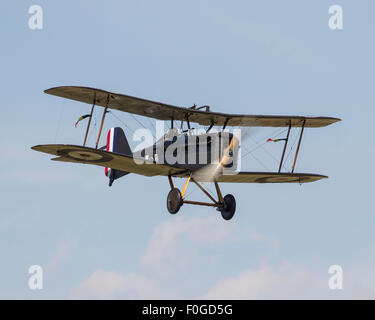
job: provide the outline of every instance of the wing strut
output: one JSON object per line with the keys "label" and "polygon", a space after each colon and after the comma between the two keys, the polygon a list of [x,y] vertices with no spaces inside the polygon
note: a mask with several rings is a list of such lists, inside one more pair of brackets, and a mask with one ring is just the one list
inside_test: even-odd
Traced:
{"label": "wing strut", "polygon": [[84,146],[85,146],[87,139],[89,130],[91,123],[92,118],[94,109],[95,108],[96,98],[96,90],[94,93],[93,105],[92,106],[90,115],[87,126],[84,140],[83,145]]}
{"label": "wing strut", "polygon": [[211,130],[215,123],[213,122],[215,121],[212,121],[209,127],[206,131],[207,134],[210,130]]}
{"label": "wing strut", "polygon": [[97,150],[98,146],[101,134],[103,127],[104,122],[108,107],[110,95],[108,94],[105,108],[103,114],[100,127],[97,140],[96,144],[96,148]]}
{"label": "wing strut", "polygon": [[284,138],[285,142],[284,147],[280,163],[278,172],[280,173],[281,171],[282,166],[286,150],[288,142],[291,129],[291,122],[289,125],[287,136],[285,140]]}
{"label": "wing strut", "polygon": [[303,120],[303,122],[300,135],[298,144],[294,160],[292,169],[292,173],[294,173],[295,166],[299,151],[302,139],[303,134],[306,121],[307,120]]}
{"label": "wing strut", "polygon": [[222,131],[224,131],[226,127],[228,122],[230,119],[231,118],[226,118],[226,119],[223,126]]}

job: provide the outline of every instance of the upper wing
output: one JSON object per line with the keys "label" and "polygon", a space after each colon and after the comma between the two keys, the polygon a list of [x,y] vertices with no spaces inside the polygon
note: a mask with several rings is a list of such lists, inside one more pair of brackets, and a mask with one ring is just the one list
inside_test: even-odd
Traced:
{"label": "upper wing", "polygon": [[171,120],[171,119],[183,121],[188,117],[189,121],[197,123],[201,125],[209,125],[213,124],[217,126],[243,126],[266,127],[287,127],[290,125],[293,127],[301,127],[305,120],[305,127],[323,127],[334,123],[341,120],[337,118],[325,117],[280,116],[264,115],[246,115],[228,114],[213,112],[209,112],[179,107],[125,95],[113,93],[102,90],[86,87],[65,86],[48,89],[45,93],[91,104],[95,101],[95,105],[106,106],[108,97],[109,97],[108,108],[154,118],[161,120]]}
{"label": "upper wing", "polygon": [[157,164],[151,161],[141,161],[144,163],[136,163],[136,161],[133,157],[97,149],[87,147],[71,145],[64,145],[53,144],[49,145],[39,145],[32,147],[32,149],[38,151],[58,156],[58,158],[53,158],[52,160],[58,161],[79,163],[96,165],[116,169],[123,171],[134,173],[146,176],[152,176],[161,175],[165,176],[177,174],[183,174],[185,170],[176,168],[172,166],[161,164]]}

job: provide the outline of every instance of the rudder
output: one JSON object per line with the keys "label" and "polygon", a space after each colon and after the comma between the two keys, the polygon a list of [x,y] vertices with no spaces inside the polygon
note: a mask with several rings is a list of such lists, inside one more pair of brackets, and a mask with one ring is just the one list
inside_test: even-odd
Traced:
{"label": "rudder", "polygon": [[[108,131],[107,138],[107,142],[106,149],[107,151],[121,154],[130,156],[134,155],[132,153],[124,132],[121,127],[112,128]],[[122,170],[113,169],[106,167],[105,170],[105,175],[109,177],[109,186],[112,186],[113,182],[117,179],[123,176],[128,174],[130,172],[120,171]]]}

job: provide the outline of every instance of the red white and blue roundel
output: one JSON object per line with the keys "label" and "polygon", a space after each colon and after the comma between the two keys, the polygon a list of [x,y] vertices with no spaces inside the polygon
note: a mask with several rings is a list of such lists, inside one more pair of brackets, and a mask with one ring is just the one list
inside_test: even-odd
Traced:
{"label": "red white and blue roundel", "polygon": [[[107,138],[107,142],[106,151],[112,152],[116,152],[116,145],[117,147],[116,139],[117,135],[119,128],[112,128],[108,131]],[[106,167],[105,168],[105,175],[108,176],[110,168]]]}

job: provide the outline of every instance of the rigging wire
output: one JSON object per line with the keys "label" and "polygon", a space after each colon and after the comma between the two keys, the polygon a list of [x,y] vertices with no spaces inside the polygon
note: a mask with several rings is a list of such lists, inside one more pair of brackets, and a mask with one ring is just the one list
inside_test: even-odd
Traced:
{"label": "rigging wire", "polygon": [[[297,140],[297,135],[296,137],[295,135],[294,140],[288,153],[286,158],[284,162],[286,164],[289,158],[296,143],[298,139]],[[290,170],[289,171],[290,173]]]}
{"label": "rigging wire", "polygon": [[[258,145],[243,155],[242,155],[241,159],[242,159],[248,155],[249,154],[257,150],[262,147],[266,144],[267,144],[267,141],[264,142],[260,144],[258,142]],[[287,130],[287,129],[284,130],[276,134],[271,135],[272,138],[274,138],[278,136]],[[279,129],[276,131],[274,132],[280,131],[280,129]]]}
{"label": "rigging wire", "polygon": [[[252,139],[257,145],[256,147],[250,150],[248,150],[244,145],[243,147],[247,152],[243,155],[241,156],[241,160],[242,159],[248,155],[250,154],[262,167],[266,169],[266,171],[270,171],[268,167],[252,153],[260,148],[261,148],[272,158],[278,162],[279,162],[276,158],[263,147],[267,142],[268,141],[266,141],[261,144],[254,139],[252,137]],[[278,129],[271,133],[271,136],[274,138],[285,132],[288,129]]]}
{"label": "rigging wire", "polygon": [[250,151],[249,153],[262,167],[266,169],[266,171],[270,171],[268,167],[260,160]]}
{"label": "rigging wire", "polygon": [[134,115],[130,113],[130,116],[139,124],[145,129],[147,129]]}
{"label": "rigging wire", "polygon": [[[261,145],[261,149],[267,154],[274,160],[275,160],[278,164],[279,160],[267,150],[262,146]],[[260,143],[258,142],[253,138],[251,136],[251,138],[257,145]]]}
{"label": "rigging wire", "polygon": [[95,109],[95,121],[94,126],[95,132],[95,136],[97,136],[97,113]]}
{"label": "rigging wire", "polygon": [[94,109],[92,119],[93,117],[94,124],[93,122],[94,129],[89,131],[88,137],[87,140],[89,142],[93,136],[93,134],[95,134],[94,137],[97,136],[97,116],[96,109]]}
{"label": "rigging wire", "polygon": [[133,135],[137,135],[140,138],[135,131],[136,130],[134,130],[125,123],[122,119],[117,116],[114,112],[108,111],[111,115],[124,125],[127,129],[133,133]]}
{"label": "rigging wire", "polygon": [[154,124],[153,123],[150,118],[147,118],[153,129],[156,135],[156,128]]}
{"label": "rigging wire", "polygon": [[[299,150],[299,154],[303,154],[303,140],[301,140],[300,148]],[[295,167],[295,171],[297,168],[299,163],[300,162],[296,161]],[[304,134],[305,140],[306,138],[306,134]],[[300,156],[299,157],[300,159]]]}

